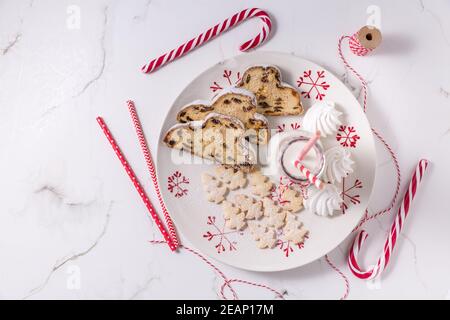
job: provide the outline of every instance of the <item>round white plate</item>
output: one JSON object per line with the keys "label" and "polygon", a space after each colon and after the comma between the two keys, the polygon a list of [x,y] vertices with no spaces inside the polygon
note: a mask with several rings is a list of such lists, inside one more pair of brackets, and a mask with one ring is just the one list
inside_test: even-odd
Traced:
{"label": "round white plate", "polygon": [[[338,245],[346,238],[361,219],[367,206],[374,182],[376,156],[373,137],[368,121],[360,105],[352,94],[340,80],[322,67],[304,59],[287,54],[268,52],[255,52],[241,55],[215,65],[196,77],[178,96],[167,115],[161,131],[157,157],[157,174],[161,185],[163,197],[178,231],[200,251],[220,261],[239,268],[257,271],[278,271],[298,267],[320,258]],[[165,132],[176,123],[176,114],[182,106],[196,99],[208,100],[225,88],[236,83],[247,66],[269,64],[278,66],[282,72],[282,80],[297,89],[302,95],[302,102],[306,110],[318,100],[330,100],[335,102],[339,110],[343,112],[342,125],[336,135],[322,139],[325,149],[337,145],[350,151],[355,162],[355,171],[338,185],[345,204],[340,213],[331,218],[321,217],[304,210],[299,213],[298,217],[309,231],[309,237],[301,246],[280,240],[275,248],[262,250],[257,248],[247,229],[241,232],[224,228],[224,221],[220,206],[207,201],[203,192],[200,177],[202,172],[214,170],[209,164],[182,163],[162,141]],[[270,127],[279,131],[296,130],[301,127],[302,116],[291,116],[289,117],[269,117]],[[287,179],[277,180],[277,186],[287,184]],[[277,197],[281,188],[275,188],[273,196]],[[182,159],[193,159],[189,156]]]}

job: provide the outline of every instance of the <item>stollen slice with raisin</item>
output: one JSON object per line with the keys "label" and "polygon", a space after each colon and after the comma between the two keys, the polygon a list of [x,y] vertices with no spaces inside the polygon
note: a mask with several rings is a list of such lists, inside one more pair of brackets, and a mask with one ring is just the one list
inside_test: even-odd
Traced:
{"label": "stollen slice with raisin", "polygon": [[250,91],[240,88],[230,87],[219,94],[210,103],[198,100],[188,104],[181,109],[177,115],[177,121],[181,123],[186,123],[192,121],[202,120],[211,113],[217,113],[234,117],[240,120],[244,125],[247,131],[245,135],[247,140],[252,143],[263,144],[268,144],[269,137],[268,123],[266,118],[257,112],[256,99],[255,95]]}
{"label": "stollen slice with raisin", "polygon": [[237,87],[243,88],[252,92],[256,95],[257,101],[257,112],[269,116],[277,116],[298,115],[302,114],[304,110],[301,101],[299,92],[294,88],[286,84],[281,81],[281,72],[276,66],[254,66],[247,69],[244,73]]}
{"label": "stollen slice with raisin", "polygon": [[168,147],[185,151],[202,158],[247,172],[252,171],[256,162],[255,154],[245,139],[244,135],[246,130],[244,124],[237,118],[216,113],[209,113],[203,121],[193,121],[183,124],[178,124],[169,129],[163,140]]}

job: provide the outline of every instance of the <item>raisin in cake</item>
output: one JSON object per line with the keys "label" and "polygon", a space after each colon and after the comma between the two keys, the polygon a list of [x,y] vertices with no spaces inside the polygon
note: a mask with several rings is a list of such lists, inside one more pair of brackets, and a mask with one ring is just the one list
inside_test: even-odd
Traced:
{"label": "raisin in cake", "polygon": [[253,170],[256,157],[252,150],[249,149],[248,142],[244,140],[245,127],[243,123],[237,118],[216,113],[211,113],[202,121],[194,121],[183,124],[178,124],[169,129],[164,138],[164,142],[171,148],[183,150],[200,157],[214,161],[221,164],[248,172]]}
{"label": "raisin in cake", "polygon": [[278,68],[271,66],[254,66],[245,71],[238,86],[254,93],[257,99],[257,112],[266,115],[274,116],[295,115],[303,114],[303,108],[298,91],[291,87],[281,82],[281,74]]}
{"label": "raisin in cake", "polygon": [[248,140],[253,143],[267,144],[269,139],[269,133],[267,119],[262,115],[257,113],[256,99],[254,94],[246,90],[238,88],[229,88],[228,90],[215,97],[211,104],[200,102],[194,102],[182,108],[177,115],[177,121],[183,123],[191,121],[203,120],[209,114],[213,112],[234,117],[243,122],[247,131],[245,135]]}

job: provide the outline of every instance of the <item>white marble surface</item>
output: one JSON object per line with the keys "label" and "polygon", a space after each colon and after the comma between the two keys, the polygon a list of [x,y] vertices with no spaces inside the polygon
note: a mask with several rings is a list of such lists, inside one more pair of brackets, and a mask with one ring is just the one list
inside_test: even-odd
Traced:
{"label": "white marble surface", "polygon": [[[149,245],[147,240],[160,237],[97,126],[95,116],[100,114],[105,117],[140,177],[149,181],[124,105],[126,99],[135,98],[153,150],[166,111],[176,96],[196,74],[221,60],[238,54],[238,45],[257,29],[257,21],[248,22],[150,76],[142,74],[138,69],[146,60],[169,49],[244,7],[239,0],[220,1],[202,0],[176,1],[158,0],[110,1],[2,0],[0,4],[0,283],[0,298],[143,299],[168,298],[217,299],[221,279],[198,259],[186,253],[170,254],[165,247]],[[432,164],[405,228],[390,266],[378,284],[368,284],[353,277],[347,268],[345,255],[350,238],[329,255],[350,278],[350,299],[383,298],[450,298],[450,208],[448,191],[450,152],[450,2],[446,0],[398,1],[323,1],[246,1],[246,5],[266,8],[276,21],[272,39],[258,49],[288,52],[315,61],[342,77],[357,95],[360,89],[357,82],[347,75],[337,58],[336,47],[338,36],[355,30],[367,21],[366,9],[370,5],[379,5],[384,42],[372,57],[350,58],[370,83],[369,118],[391,143],[398,154],[405,185],[419,157],[428,157]],[[287,299],[337,299],[343,294],[343,280],[321,259],[302,268],[283,273],[263,274],[242,271],[218,264],[228,276],[266,283],[275,288],[287,290]],[[378,144],[378,174],[370,210],[374,211],[387,205],[393,189],[394,173],[388,154]],[[366,263],[372,263],[393,217],[387,216],[367,226],[371,235]],[[236,286],[241,298],[273,298],[273,294],[253,288]],[[80,29],[73,25],[77,7],[80,11]]]}

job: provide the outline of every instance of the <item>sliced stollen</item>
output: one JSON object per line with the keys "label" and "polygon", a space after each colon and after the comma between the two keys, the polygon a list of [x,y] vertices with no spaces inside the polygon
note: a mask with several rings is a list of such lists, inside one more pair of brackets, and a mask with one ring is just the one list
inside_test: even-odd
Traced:
{"label": "sliced stollen", "polygon": [[300,95],[297,90],[281,81],[281,72],[276,66],[255,66],[247,69],[244,73],[238,86],[254,93],[257,99],[257,112],[266,115],[273,116],[296,115],[302,114],[304,110],[300,99]]}
{"label": "sliced stollen", "polygon": [[242,121],[247,129],[246,136],[249,141],[253,143],[267,144],[269,139],[268,121],[263,115],[257,113],[256,99],[253,93],[243,89],[233,87],[226,90],[222,93],[214,98],[210,104],[204,101],[195,101],[187,105],[180,110],[177,115],[177,121],[181,123],[185,123],[193,121],[203,120],[210,113],[217,113],[235,117]]}
{"label": "sliced stollen", "polygon": [[185,151],[202,158],[212,160],[218,163],[237,168],[246,172],[252,171],[256,162],[256,158],[254,153],[249,147],[248,142],[244,139],[245,127],[243,123],[238,119],[233,117],[215,113],[211,113],[202,121],[194,121],[184,124],[178,124],[169,129],[163,140],[168,147]]}

